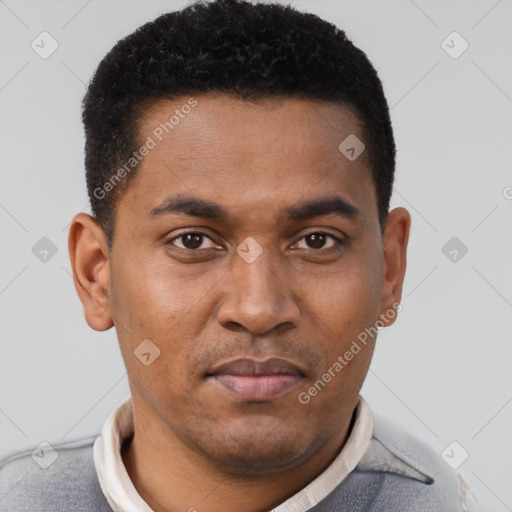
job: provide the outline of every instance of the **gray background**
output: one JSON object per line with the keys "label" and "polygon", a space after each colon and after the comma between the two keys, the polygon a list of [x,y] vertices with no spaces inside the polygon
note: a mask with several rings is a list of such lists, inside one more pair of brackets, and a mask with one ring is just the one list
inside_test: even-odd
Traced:
{"label": "gray background", "polygon": [[[419,0],[373,1],[298,0],[290,3],[335,23],[368,55],[380,74],[389,101],[398,150],[397,175],[393,205],[408,207],[413,219],[402,311],[396,324],[381,331],[372,367],[361,393],[374,411],[400,424],[441,453],[455,440],[458,444],[449,454],[454,461],[466,450],[470,455],[459,469],[488,511],[512,511],[512,388],[511,384],[512,272],[512,169],[511,165],[512,119],[512,0],[434,1]],[[2,242],[0,246],[0,456],[47,441],[56,442],[98,433],[108,414],[130,393],[114,330],[98,333],[86,326],[72,280],[67,249],[67,229],[72,216],[81,210],[89,212],[83,170],[83,138],[79,107],[88,80],[102,57],[118,39],[163,12],[183,8],[185,1],[52,1],[0,0],[0,225]],[[30,47],[43,30],[49,32],[60,47],[45,60]],[[443,49],[442,42],[456,30],[470,47],[455,59]],[[49,237],[58,253],[42,262],[31,250],[42,237]],[[451,53],[462,50],[461,39],[447,39]],[[459,246],[441,250],[452,237],[457,237]],[[469,251],[462,257],[461,242]]]}

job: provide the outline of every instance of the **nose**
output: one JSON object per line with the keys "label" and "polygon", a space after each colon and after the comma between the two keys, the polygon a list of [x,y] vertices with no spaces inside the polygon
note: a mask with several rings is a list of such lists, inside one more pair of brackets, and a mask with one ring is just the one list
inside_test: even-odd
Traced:
{"label": "nose", "polygon": [[282,271],[276,263],[271,261],[272,257],[270,250],[264,249],[262,253],[253,261],[249,263],[237,254],[233,256],[230,271],[223,281],[223,294],[222,301],[217,313],[219,322],[222,326],[231,330],[240,330],[244,328],[256,335],[266,334],[274,330],[291,329],[299,324],[300,312],[293,289],[289,274]]}

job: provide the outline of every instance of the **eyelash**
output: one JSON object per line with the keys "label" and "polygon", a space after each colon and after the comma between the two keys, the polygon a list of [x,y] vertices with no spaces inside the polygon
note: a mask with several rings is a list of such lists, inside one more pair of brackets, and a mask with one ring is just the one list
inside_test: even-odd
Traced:
{"label": "eyelash", "polygon": [[[318,234],[325,235],[335,241],[335,246],[327,249],[316,249],[312,248],[307,250],[314,252],[320,252],[324,254],[330,254],[339,251],[340,248],[345,245],[345,242],[339,238],[328,232],[322,231],[314,231],[306,234],[301,237],[299,241],[309,236],[314,234]],[[194,234],[195,235],[199,235],[209,239],[213,242],[213,240],[209,236],[204,233],[197,231],[187,231],[189,232],[184,232],[166,241],[164,245],[173,245],[172,242],[179,239],[183,238],[188,235]],[[173,246],[180,250],[192,253],[206,250],[208,249],[190,249]]]}

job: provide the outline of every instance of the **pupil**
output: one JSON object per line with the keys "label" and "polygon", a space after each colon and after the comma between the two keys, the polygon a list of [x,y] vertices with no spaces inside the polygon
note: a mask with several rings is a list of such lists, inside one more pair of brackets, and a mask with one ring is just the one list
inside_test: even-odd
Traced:
{"label": "pupil", "polygon": [[[324,239],[325,235],[321,234],[311,234],[310,236],[309,234],[310,241],[312,238],[313,242],[313,246],[316,248],[320,248],[322,247],[324,243]],[[317,244],[315,247],[315,243]]]}
{"label": "pupil", "polygon": [[[192,240],[191,245],[194,247],[187,247],[189,248],[196,248],[201,245],[201,239],[202,235],[196,234],[188,234],[186,235],[185,236],[185,245],[187,246],[187,244],[190,245],[191,238]],[[194,242],[193,238],[194,239],[196,240]]]}

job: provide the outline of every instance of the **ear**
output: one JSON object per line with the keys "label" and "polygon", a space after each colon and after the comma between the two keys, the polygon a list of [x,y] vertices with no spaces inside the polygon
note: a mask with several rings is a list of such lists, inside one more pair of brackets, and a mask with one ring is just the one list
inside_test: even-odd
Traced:
{"label": "ear", "polygon": [[70,227],[68,241],[68,246],[73,276],[74,284],[84,309],[84,314],[86,321],[91,328],[98,331],[105,331],[114,325],[109,305],[110,287],[110,271],[106,238],[103,230],[97,221],[88,214],[80,213],[73,218]]}
{"label": "ear", "polygon": [[[396,318],[396,312],[402,296],[403,281],[405,276],[406,266],[406,254],[409,237],[411,218],[409,212],[405,209],[400,207],[389,212],[386,224],[384,236],[383,275],[380,318],[384,326],[388,326],[393,324]],[[394,314],[390,315],[390,311],[394,311]]]}

